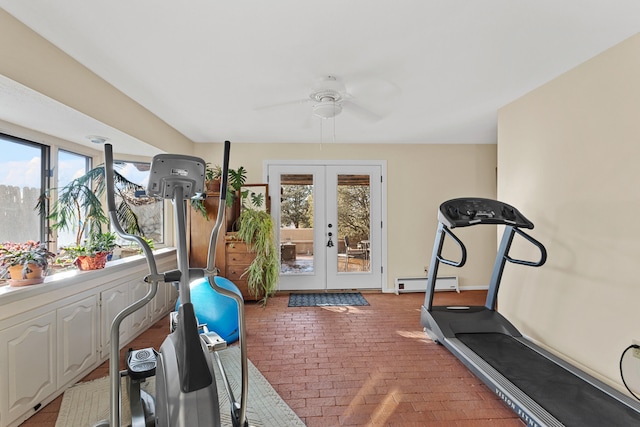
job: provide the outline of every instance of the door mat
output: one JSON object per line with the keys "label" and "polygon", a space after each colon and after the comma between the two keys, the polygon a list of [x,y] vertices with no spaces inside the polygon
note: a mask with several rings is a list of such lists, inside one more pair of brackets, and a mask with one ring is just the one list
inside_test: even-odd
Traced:
{"label": "door mat", "polygon": [[288,307],[311,307],[316,306],[320,307],[325,306],[368,306],[369,304],[360,292],[354,293],[312,293],[290,294]]}

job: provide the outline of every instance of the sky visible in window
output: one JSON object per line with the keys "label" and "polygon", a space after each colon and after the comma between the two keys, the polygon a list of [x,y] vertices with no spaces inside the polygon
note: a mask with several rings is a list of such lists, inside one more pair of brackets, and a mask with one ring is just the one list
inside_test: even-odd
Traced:
{"label": "sky visible in window", "polygon": [[115,162],[115,169],[123,176],[130,181],[142,186],[146,188],[149,178],[149,164],[147,163],[124,162],[120,161]]}
{"label": "sky visible in window", "polygon": [[58,153],[58,187],[61,187],[67,184],[72,180],[80,177],[87,172],[87,165],[88,157],[66,151],[60,150]]}
{"label": "sky visible in window", "polygon": [[41,184],[41,152],[39,148],[0,139],[0,151],[2,154],[2,160],[0,160],[0,184],[21,187],[32,187],[39,188]]}

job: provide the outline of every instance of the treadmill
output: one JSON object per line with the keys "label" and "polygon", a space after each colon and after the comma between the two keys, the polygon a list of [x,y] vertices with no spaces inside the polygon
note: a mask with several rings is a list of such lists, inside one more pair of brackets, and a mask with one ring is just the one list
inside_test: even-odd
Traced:
{"label": "treadmill", "polygon": [[[438,211],[438,226],[431,260],[425,300],[421,310],[421,322],[432,341],[443,345],[459,359],[521,418],[527,426],[640,426],[640,403],[591,376],[529,341],[504,317],[496,311],[497,294],[506,262],[531,267],[540,267],[545,263],[547,255],[544,245],[523,231],[535,226],[514,207],[494,200],[479,198],[460,198],[443,202]],[[432,306],[439,263],[461,268],[466,263],[467,253],[464,243],[450,230],[457,227],[475,226],[483,224],[505,225],[504,232],[496,257],[485,306]],[[539,249],[541,258],[536,261],[514,259],[508,255],[514,236],[519,235]],[[454,261],[442,257],[442,251],[446,236],[451,238],[461,250],[461,259]]]}

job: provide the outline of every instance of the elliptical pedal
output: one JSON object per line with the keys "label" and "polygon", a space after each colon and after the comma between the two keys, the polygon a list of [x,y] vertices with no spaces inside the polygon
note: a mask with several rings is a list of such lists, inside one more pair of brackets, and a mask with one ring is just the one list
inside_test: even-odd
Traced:
{"label": "elliptical pedal", "polygon": [[200,334],[200,336],[209,351],[209,352],[213,352],[225,349],[227,346],[227,342],[220,335],[213,331],[206,331]]}
{"label": "elliptical pedal", "polygon": [[129,349],[127,359],[127,370],[129,377],[133,380],[142,380],[150,377],[155,376],[157,364],[157,353],[152,347],[138,350]]}

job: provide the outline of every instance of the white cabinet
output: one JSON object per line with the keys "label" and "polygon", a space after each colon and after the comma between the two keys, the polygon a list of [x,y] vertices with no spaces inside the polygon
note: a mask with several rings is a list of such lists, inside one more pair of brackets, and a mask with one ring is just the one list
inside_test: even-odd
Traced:
{"label": "white cabinet", "polygon": [[151,315],[154,322],[163,316],[175,309],[175,304],[177,300],[177,290],[173,285],[166,283],[160,283],[157,296],[151,303],[150,306]]}
{"label": "white cabinet", "polygon": [[158,289],[157,296],[153,299],[149,305],[149,310],[152,318],[156,319],[162,316],[167,311],[168,301],[169,294],[167,288],[171,285],[163,283],[160,283]]}
{"label": "white cabinet", "polygon": [[[116,315],[130,304],[130,284],[127,282],[104,291],[100,293],[101,307],[101,357],[109,357],[111,337],[111,324]],[[119,339],[121,344],[125,341],[126,337],[129,333],[131,316],[125,318],[120,327]]]}
{"label": "white cabinet", "polygon": [[56,379],[55,355],[56,347],[56,313],[53,311],[18,324],[0,332],[1,349],[0,354],[0,406],[3,417],[3,422],[8,422],[17,418],[30,411],[35,411],[34,407],[39,407],[44,398],[55,392],[57,388]]}
{"label": "white cabinet", "polygon": [[[150,326],[150,304],[148,304],[130,315],[131,320],[130,327],[130,334],[128,338],[135,336]],[[150,285],[143,280],[139,280],[129,284],[130,290],[130,298],[129,302],[130,304],[143,298],[148,292]]]}
{"label": "white cabinet", "polygon": [[[117,314],[132,303],[141,299],[147,294],[150,285],[142,280],[133,280],[116,286],[100,293],[101,305],[101,315],[100,319],[101,329],[101,357],[108,357],[110,352],[111,324]],[[151,302],[124,319],[120,328],[119,340],[121,346],[145,330],[154,322],[166,314],[172,306],[171,302],[175,303],[173,287],[161,282],[158,287],[158,292]]]}
{"label": "white cabinet", "polygon": [[97,296],[93,295],[57,310],[57,387],[60,388],[76,378],[78,374],[93,367],[98,360],[97,348],[98,338],[98,309]]}
{"label": "white cabinet", "polygon": [[[94,369],[109,356],[110,332],[112,320],[123,309],[146,294],[149,285],[142,279],[148,270],[143,259],[122,262],[115,269],[108,266],[104,270],[85,272],[57,280],[46,279],[44,284],[21,288],[0,287],[0,427],[17,426],[40,408],[53,400],[68,387]],[[171,286],[161,283],[156,297],[144,308],[125,319],[120,330],[120,342],[123,346],[167,313],[175,300],[175,292]],[[167,250],[159,258],[159,268],[163,271],[175,268],[175,251]]]}

